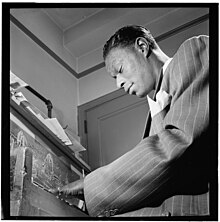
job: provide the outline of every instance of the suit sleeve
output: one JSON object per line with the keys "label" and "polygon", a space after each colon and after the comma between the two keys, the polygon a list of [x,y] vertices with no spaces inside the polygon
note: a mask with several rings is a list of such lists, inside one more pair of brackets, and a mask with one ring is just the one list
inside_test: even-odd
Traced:
{"label": "suit sleeve", "polygon": [[[199,36],[188,40],[183,43],[174,57],[166,72],[167,77],[162,86],[172,97],[169,111],[164,115],[158,114],[154,117],[158,119],[158,128],[155,134],[144,139],[134,148],[110,164],[100,168],[94,171],[85,177],[85,183],[84,192],[86,204],[88,211],[91,216],[97,216],[105,211],[117,209],[118,213],[123,213],[134,210],[138,208],[151,206],[167,189],[170,181],[177,171],[177,167],[184,167],[180,163],[184,155],[190,156],[193,151],[194,144],[198,142],[202,135],[208,130],[209,118],[209,81],[208,77],[209,73],[209,58],[208,37],[204,36]],[[191,170],[189,165],[189,171]]]}

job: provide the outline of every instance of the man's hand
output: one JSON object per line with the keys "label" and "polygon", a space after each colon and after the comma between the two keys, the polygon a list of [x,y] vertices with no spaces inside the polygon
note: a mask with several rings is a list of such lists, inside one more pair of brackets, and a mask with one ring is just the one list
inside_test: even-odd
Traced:
{"label": "man's hand", "polygon": [[83,199],[84,180],[85,179],[81,179],[76,181],[63,186],[64,187],[59,187],[54,189],[50,189],[49,192],[59,195],[62,194],[68,195],[72,195],[81,198],[79,199]]}

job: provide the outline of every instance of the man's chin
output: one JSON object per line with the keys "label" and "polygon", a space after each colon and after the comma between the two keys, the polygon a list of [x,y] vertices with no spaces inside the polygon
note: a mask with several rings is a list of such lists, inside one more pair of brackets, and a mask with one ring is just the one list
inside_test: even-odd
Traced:
{"label": "man's chin", "polygon": [[143,98],[147,96],[147,94],[145,93],[141,93],[135,92],[134,95],[135,95],[139,98]]}
{"label": "man's chin", "polygon": [[146,97],[147,93],[146,92],[142,92],[133,90],[129,90],[129,94],[132,95],[134,95],[138,97],[139,98],[141,98]]}

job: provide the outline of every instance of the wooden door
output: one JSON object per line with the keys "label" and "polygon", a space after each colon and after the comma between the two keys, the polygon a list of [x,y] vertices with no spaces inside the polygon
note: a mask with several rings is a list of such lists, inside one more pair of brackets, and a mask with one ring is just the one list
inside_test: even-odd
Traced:
{"label": "wooden door", "polygon": [[98,167],[103,166],[113,161],[134,147],[142,138],[146,120],[147,114],[149,109],[148,104],[146,98],[141,99],[134,96],[128,95],[123,92],[123,90],[118,90],[108,95],[109,98],[103,103],[101,101],[104,97],[95,101],[98,104],[93,107],[85,110],[84,120],[86,120],[86,133],[84,132],[87,141],[84,140],[84,144],[83,145],[87,147],[87,159],[89,164],[93,170]]}

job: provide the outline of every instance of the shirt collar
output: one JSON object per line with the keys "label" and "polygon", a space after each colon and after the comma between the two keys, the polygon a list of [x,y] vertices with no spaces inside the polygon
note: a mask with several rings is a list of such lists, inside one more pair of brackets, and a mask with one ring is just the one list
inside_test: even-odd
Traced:
{"label": "shirt collar", "polygon": [[[153,100],[147,95],[147,96],[149,107],[151,114],[152,118],[157,112],[158,114],[158,110],[162,109],[160,108],[158,108],[157,102],[156,102]],[[169,64],[172,60],[172,58],[169,58],[164,64],[162,68],[163,74],[163,76]]]}

